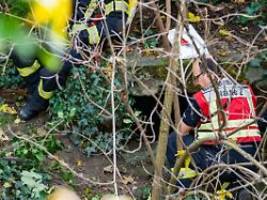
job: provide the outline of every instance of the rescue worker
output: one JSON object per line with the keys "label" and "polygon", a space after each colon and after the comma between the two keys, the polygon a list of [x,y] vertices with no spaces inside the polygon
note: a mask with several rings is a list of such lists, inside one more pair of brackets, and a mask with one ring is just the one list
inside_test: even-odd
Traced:
{"label": "rescue worker", "polygon": [[[192,99],[190,100],[190,104],[185,111],[176,133],[171,133],[168,140],[167,155],[168,162],[171,168],[174,167],[177,153],[176,138],[177,134],[181,135],[185,146],[188,146],[198,139],[205,138],[208,140],[203,144],[202,144],[196,152],[190,153],[195,164],[199,169],[201,171],[213,165],[221,163],[229,164],[245,162],[249,161],[238,153],[218,143],[219,136],[217,132],[222,119],[222,113],[218,112],[218,101],[216,101],[215,89],[212,85],[211,77],[216,86],[218,93],[219,93],[220,103],[224,111],[226,121],[226,125],[222,130],[221,134],[227,134],[247,124],[253,123],[239,130],[239,131],[228,137],[229,139],[238,143],[243,150],[253,156],[255,155],[258,145],[262,138],[259,128],[256,122],[252,123],[256,116],[255,111],[256,101],[256,97],[251,89],[249,85],[243,85],[235,82],[229,78],[221,78],[221,74],[219,69],[212,59],[197,59],[193,64],[193,68],[192,70],[195,84],[201,86],[202,90],[194,94]],[[185,177],[185,179],[180,179],[177,184],[183,187],[188,188],[190,185],[193,177]],[[234,178],[232,175],[224,178],[229,179]],[[252,166],[248,166],[252,170],[256,169]],[[194,129],[197,134],[191,134]]]}
{"label": "rescue worker", "polygon": [[64,86],[65,78],[71,69],[66,68],[62,68],[59,72],[51,70],[53,67],[56,69],[57,66],[48,66],[49,64],[44,59],[40,59],[43,54],[49,54],[50,58],[54,57],[57,61],[58,59],[57,65],[61,63],[56,56],[44,48],[36,44],[35,53],[28,57],[22,56],[16,52],[16,45],[14,48],[10,57],[15,65],[20,75],[24,79],[28,94],[26,103],[20,110],[18,114],[21,119],[26,121],[31,119],[35,116],[42,111],[46,110],[49,104],[49,100],[53,94],[53,90],[57,88],[59,84]]}
{"label": "rescue worker", "polygon": [[73,14],[70,31],[70,37],[74,38],[74,43],[73,48],[70,49],[69,54],[64,60],[60,71],[56,72],[50,71],[45,67],[44,63],[40,63],[36,57],[27,59],[19,57],[14,53],[12,57],[16,65],[21,76],[25,78],[28,86],[29,97],[25,106],[23,106],[19,112],[19,117],[24,120],[30,120],[42,111],[46,110],[49,104],[49,100],[52,96],[55,89],[60,88],[64,85],[66,78],[70,72],[73,65],[77,65],[83,61],[82,52],[91,45],[98,44],[101,40],[111,34],[111,36],[120,34],[127,21],[131,18],[138,0],[131,0],[127,1],[119,0],[107,0],[103,1],[95,0],[73,0],[74,13]]}

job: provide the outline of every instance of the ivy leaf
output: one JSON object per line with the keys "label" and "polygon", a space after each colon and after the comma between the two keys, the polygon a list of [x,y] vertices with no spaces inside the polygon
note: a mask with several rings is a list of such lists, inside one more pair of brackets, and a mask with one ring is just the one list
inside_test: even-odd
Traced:
{"label": "ivy leaf", "polygon": [[32,190],[32,197],[38,198],[42,197],[44,192],[48,189],[48,187],[42,183],[42,175],[39,174],[32,171],[27,171],[23,170],[21,174],[21,179],[22,183],[28,187],[28,188]]}
{"label": "ivy leaf", "polygon": [[23,183],[24,184],[31,188],[34,188],[36,184],[36,180],[37,181],[42,179],[42,176],[41,175],[36,173],[32,171],[31,172],[27,171],[23,170],[25,171],[22,171],[21,176],[21,180]]}
{"label": "ivy leaf", "polygon": [[260,67],[261,65],[261,59],[257,58],[254,59],[250,61],[250,66],[253,67]]}

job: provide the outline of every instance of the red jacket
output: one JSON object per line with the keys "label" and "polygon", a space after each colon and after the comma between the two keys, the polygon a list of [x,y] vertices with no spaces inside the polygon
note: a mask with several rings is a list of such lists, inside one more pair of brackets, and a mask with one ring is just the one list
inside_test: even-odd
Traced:
{"label": "red jacket", "polygon": [[[216,97],[215,90],[211,87],[207,89],[197,92],[194,96],[195,99],[200,108],[203,118],[206,118],[206,122],[202,122],[198,130],[198,138],[210,138],[209,143],[214,143],[215,140],[218,139],[218,130],[221,128],[222,131],[220,133],[237,142],[240,143],[257,142],[261,140],[260,132],[257,124],[255,121],[255,116],[256,98],[249,86],[236,83],[233,83],[230,79],[224,78],[219,83],[218,91],[219,95],[220,101],[216,101]],[[218,112],[219,108],[218,103],[220,102],[223,112]],[[223,121],[223,114],[225,117],[225,125],[222,125]],[[233,134],[230,133],[232,132],[238,129],[238,128],[242,128],[235,133]]]}

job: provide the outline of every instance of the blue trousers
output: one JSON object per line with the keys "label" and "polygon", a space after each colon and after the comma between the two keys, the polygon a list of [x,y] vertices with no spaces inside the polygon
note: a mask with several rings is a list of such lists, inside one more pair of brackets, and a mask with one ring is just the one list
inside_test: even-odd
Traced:
{"label": "blue trousers", "polygon": [[[228,149],[222,145],[201,145],[199,149],[192,153],[191,155],[195,164],[200,171],[202,171],[213,165],[221,163],[228,164],[233,164],[237,163],[248,162],[249,161],[233,149]],[[169,166],[172,168],[175,166],[177,150],[176,139],[177,134],[174,132],[169,135],[168,141],[167,152],[167,158]],[[241,144],[241,149],[253,156],[254,156],[257,150],[258,144],[254,143]],[[238,176],[234,173],[226,172],[219,177],[222,182],[232,182],[237,180]],[[192,144],[195,139],[191,133],[183,137],[183,141],[186,146]],[[183,187],[189,187],[192,181],[188,179],[184,179],[178,182],[177,184]],[[245,167],[253,171],[257,170],[255,166],[249,165]]]}

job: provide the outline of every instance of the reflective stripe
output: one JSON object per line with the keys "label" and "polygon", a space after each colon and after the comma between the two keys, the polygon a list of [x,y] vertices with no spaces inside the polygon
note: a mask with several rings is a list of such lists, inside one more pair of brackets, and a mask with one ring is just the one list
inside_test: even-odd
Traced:
{"label": "reflective stripe", "polygon": [[84,16],[87,20],[90,19],[95,9],[97,8],[98,4],[98,0],[91,0],[86,11],[85,10]]}
{"label": "reflective stripe", "polygon": [[32,74],[37,71],[40,67],[40,65],[38,61],[36,60],[32,66],[28,67],[21,68],[17,68],[18,72],[19,72],[20,76],[25,77],[26,77]]}
{"label": "reflective stripe", "polygon": [[[227,120],[224,129],[227,128],[236,128],[250,124],[249,126],[256,125],[257,127],[257,124],[256,124],[254,119],[244,119],[240,120]],[[210,124],[212,123],[204,123],[200,126],[199,130],[204,129],[213,130],[217,130]],[[252,123],[253,122],[255,123]]]}
{"label": "reflective stripe", "polygon": [[[198,137],[199,139],[204,138],[208,138],[212,140],[214,140],[218,139],[218,134],[217,132],[219,128],[222,124],[222,120],[219,120],[218,108],[216,99],[216,95],[214,91],[210,91],[209,102],[209,108],[211,116],[210,120],[212,121],[201,125],[198,132]],[[260,132],[256,123],[251,124],[249,124],[253,122],[253,119],[242,119],[240,120],[227,120],[225,125],[221,133],[222,134],[226,135],[225,136],[238,128],[247,125],[249,126],[228,137],[231,139],[235,139],[245,137],[261,137]],[[252,113],[253,114],[255,114],[251,94],[250,95],[247,91],[246,95],[249,106]]]}
{"label": "reflective stripe", "polygon": [[72,34],[76,34],[81,31],[86,29],[89,27],[85,24],[74,24],[70,33]]}
{"label": "reflective stripe", "polygon": [[128,25],[132,20],[136,11],[137,5],[138,5],[138,1],[136,0],[129,0],[128,12],[128,16],[127,23]]}
{"label": "reflective stripe", "polygon": [[113,1],[105,5],[105,14],[108,15],[112,12],[115,11],[120,11],[124,12],[129,15],[128,8],[128,3],[124,1]]}
{"label": "reflective stripe", "polygon": [[43,86],[43,80],[41,79],[38,86],[38,92],[39,94],[42,98],[47,100],[51,98],[53,94],[53,92],[48,92],[44,91]]}
{"label": "reflective stripe", "polygon": [[[228,138],[236,140],[236,139],[244,137],[261,137],[259,130],[257,128],[255,129],[246,129],[240,130],[234,134],[228,137]],[[212,140],[220,139],[218,137],[218,133],[215,131],[211,131],[203,132],[199,131],[198,134],[198,139],[202,139],[204,138]],[[229,133],[229,132],[224,130],[220,133],[226,135]],[[231,130],[230,132],[232,132]]]}
{"label": "reflective stripe", "polygon": [[89,44],[94,45],[92,44],[96,44],[100,42],[100,38],[99,33],[96,26],[94,25],[95,26],[87,27],[86,29],[88,32],[89,36],[88,41],[89,39]]}

